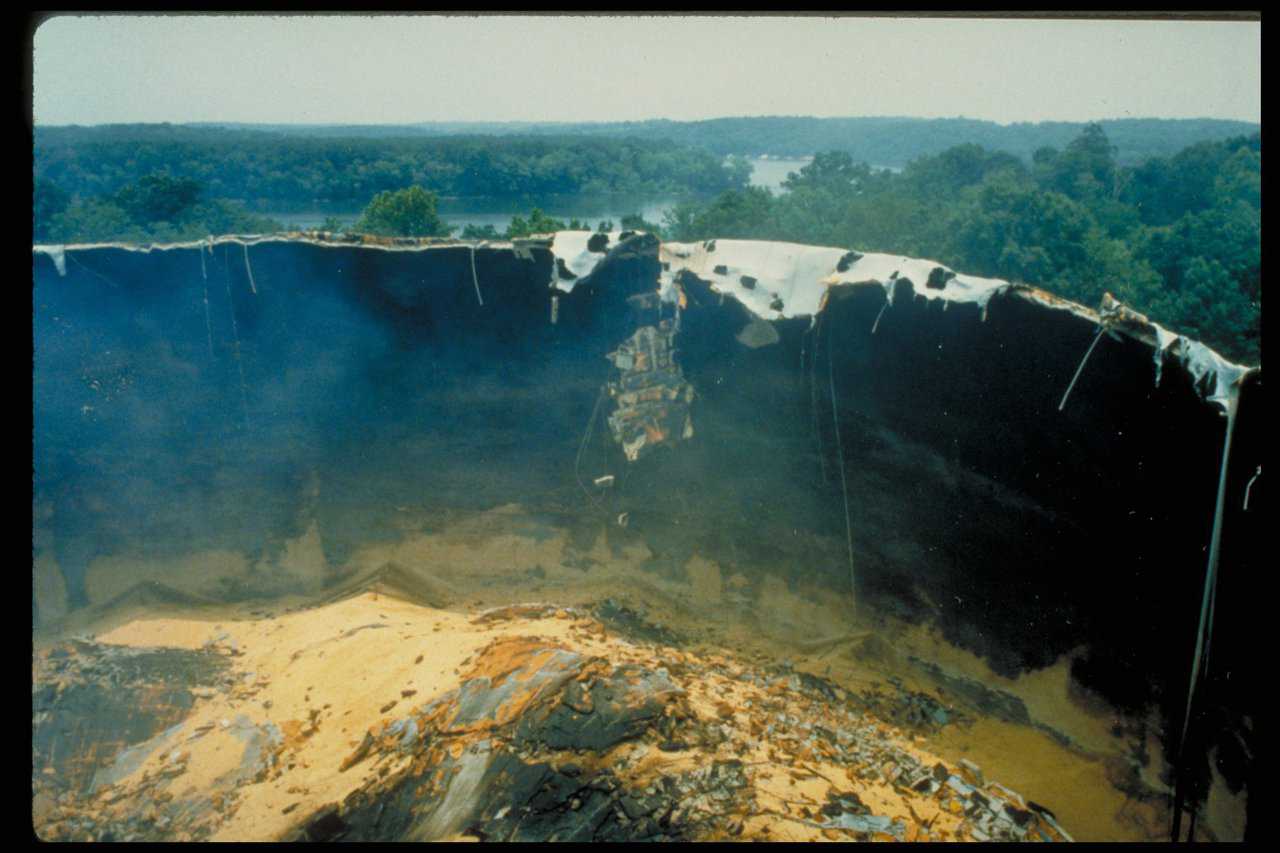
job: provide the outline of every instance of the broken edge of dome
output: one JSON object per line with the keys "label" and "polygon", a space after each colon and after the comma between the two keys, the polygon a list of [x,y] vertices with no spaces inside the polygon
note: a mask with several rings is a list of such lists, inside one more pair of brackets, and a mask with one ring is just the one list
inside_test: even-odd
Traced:
{"label": "broken edge of dome", "polygon": [[199,248],[230,244],[251,246],[267,243],[301,243],[327,247],[353,247],[391,251],[417,251],[441,248],[471,247],[480,248],[517,249],[528,246],[549,247],[551,235],[537,235],[533,237],[507,240],[465,240],[449,237],[395,237],[315,231],[299,231],[265,234],[239,234],[210,236],[196,240],[146,243],[115,241],[68,244],[33,244],[33,253],[49,255],[57,263],[58,256],[65,257],[65,251],[111,248],[127,251],[144,252]]}
{"label": "broken edge of dome", "polygon": [[1070,312],[1112,332],[1124,334],[1152,347],[1156,386],[1161,383],[1166,355],[1188,372],[1198,393],[1206,400],[1227,410],[1244,377],[1261,369],[1233,363],[1203,343],[1169,331],[1106,294],[1098,312],[1035,287],[1003,280],[960,274],[935,261],[881,253],[864,253],[838,248],[769,241],[715,239],[692,243],[662,243],[660,291],[669,302],[679,298],[675,279],[684,270],[709,283],[714,290],[734,297],[761,320],[776,320],[820,314],[831,286],[860,284],[882,286],[890,300],[899,282],[909,282],[915,295],[930,300],[978,305],[985,320],[988,302],[998,294],[1009,293],[1051,309]]}
{"label": "broken edge of dome", "polygon": [[560,231],[545,235],[534,235],[538,239],[550,239],[549,247],[553,256],[553,265],[550,286],[563,292],[571,292],[576,284],[590,276],[601,261],[627,236],[642,232],[617,230],[606,232],[595,232],[584,230]]}
{"label": "broken edge of dome", "polygon": [[[675,279],[684,270],[709,282],[714,290],[733,296],[756,316],[767,321],[819,314],[831,286],[875,283],[883,286],[889,299],[899,282],[910,282],[916,295],[931,300],[976,304],[984,313],[991,297],[1006,292],[1053,309],[1066,311],[1152,346],[1156,385],[1160,385],[1166,355],[1186,370],[1202,397],[1226,410],[1244,378],[1261,369],[1233,363],[1201,342],[1173,333],[1106,294],[1099,312],[1028,285],[958,273],[935,261],[882,253],[863,253],[846,249],[773,241],[714,239],[698,242],[661,242],[659,291],[663,299],[672,303],[679,297]],[[305,231],[263,235],[226,235],[185,242],[144,244],[113,242],[64,245],[34,244],[32,253],[49,255],[60,275],[66,275],[66,251],[110,248],[144,252],[209,247],[226,244],[303,243],[328,247],[355,247],[392,251],[414,251],[460,247],[510,249],[527,259],[532,248],[548,248],[554,256],[550,287],[566,292],[592,274],[601,261],[633,231],[590,232],[562,231],[502,241],[470,241],[451,238],[398,238]]]}

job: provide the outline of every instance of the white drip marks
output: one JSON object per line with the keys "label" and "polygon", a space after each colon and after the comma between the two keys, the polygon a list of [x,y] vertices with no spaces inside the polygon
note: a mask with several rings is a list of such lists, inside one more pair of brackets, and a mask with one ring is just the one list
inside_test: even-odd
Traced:
{"label": "white drip marks", "polygon": [[483,307],[483,300],[479,286],[475,260],[475,251],[476,247],[473,243],[470,247],[470,259],[471,269],[475,290],[479,305]]}
{"label": "white drip marks", "polygon": [[252,292],[256,295],[257,293],[256,285],[250,264],[247,244],[241,243],[244,255],[244,260],[248,278]]}
{"label": "white drip marks", "polygon": [[246,382],[241,355],[241,344],[238,332],[238,328],[231,288],[229,266],[228,250],[224,249],[224,267],[226,291],[230,316],[232,325],[234,341],[234,355],[238,370],[242,403],[243,422],[247,431],[249,423]]}
{"label": "white drip marks", "polygon": [[[205,258],[205,244],[201,244],[197,249],[200,257],[202,276],[203,304],[204,316],[206,327],[208,350],[211,361],[215,358],[212,340],[210,310],[207,279],[207,268]],[[211,242],[209,251],[212,253]]]}

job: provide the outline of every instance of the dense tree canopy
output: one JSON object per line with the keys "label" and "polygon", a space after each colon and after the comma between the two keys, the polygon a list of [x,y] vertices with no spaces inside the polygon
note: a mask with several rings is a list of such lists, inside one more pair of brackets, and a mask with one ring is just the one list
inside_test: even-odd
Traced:
{"label": "dense tree canopy", "polygon": [[437,197],[419,186],[413,186],[401,190],[381,192],[374,197],[352,229],[358,232],[386,236],[421,237],[448,236],[452,229],[441,220],[437,213]]}
{"label": "dense tree canopy", "polygon": [[[721,155],[809,156],[820,151],[844,151],[855,161],[898,168],[913,160],[965,144],[1008,153],[1029,163],[1038,149],[1062,149],[1087,126],[1078,122],[1018,122],[1007,124],[964,118],[861,117],[756,116],[728,117],[694,121],[652,120],[624,122],[430,122],[402,125],[265,125],[238,124],[206,125],[205,129],[227,128],[264,131],[316,139],[355,138],[371,139],[477,135],[526,135],[631,137],[640,140],[665,140],[696,146]],[[1191,145],[1251,134],[1259,130],[1258,124],[1230,120],[1141,118],[1106,120],[1098,123],[1115,147],[1118,163],[1133,166],[1153,157],[1169,157]]]}
{"label": "dense tree canopy", "polygon": [[36,241],[63,243],[109,241],[164,242],[199,239],[211,234],[269,232],[283,229],[279,222],[247,212],[240,204],[223,199],[202,200],[203,188],[195,180],[174,178],[166,173],[151,173],[107,196],[93,197],[73,197],[47,181],[36,179],[33,196],[33,236]]}
{"label": "dense tree canopy", "polygon": [[683,203],[668,213],[663,225],[668,239],[689,240],[723,237],[779,239],[933,258],[963,271],[1036,285],[1092,306],[1108,291],[1164,325],[1200,338],[1232,358],[1260,362],[1261,135],[1191,146],[1169,158],[1154,158],[1134,168],[1121,166],[1102,126],[1090,125],[1060,150],[1047,146],[1037,151],[1030,167],[1011,156],[966,144],[911,162],[900,174],[856,164],[845,152],[825,152],[788,178],[780,195],[757,188],[728,191],[708,203]]}
{"label": "dense tree canopy", "polygon": [[[959,270],[1033,284],[1091,305],[1107,290],[1172,329],[1195,335],[1235,359],[1260,362],[1261,133],[1196,144],[1126,165],[1110,135],[1145,128],[1207,131],[1214,123],[1118,123],[1075,126],[1071,138],[1029,134],[1026,159],[952,135],[956,145],[910,160],[899,173],[875,168],[839,146],[821,152],[786,181],[780,194],[746,184],[750,163],[667,141],[553,136],[315,137],[163,125],[93,128],[37,128],[33,218],[35,239],[55,242],[192,240],[208,234],[280,230],[279,224],[247,212],[238,200],[373,202],[353,229],[386,234],[440,235],[448,232],[435,211],[437,194],[504,196],[517,205],[546,194],[628,190],[683,197],[659,226],[630,215],[621,226],[659,233],[668,239],[741,238],[776,239],[934,258]],[[762,132],[761,150],[769,150],[784,129],[853,121],[876,132],[916,120],[743,119],[701,123],[643,123],[644,128],[697,125],[698,133],[750,126]],[[515,216],[504,235],[491,226],[464,228],[464,239],[516,237],[591,224],[559,221],[535,208],[528,217]],[[1045,127],[1012,125],[1009,133]]]}
{"label": "dense tree canopy", "polygon": [[663,140],[541,136],[530,137],[310,138],[259,132],[163,125],[127,125],[123,126],[35,128],[35,170],[37,180],[82,198],[110,196],[150,174],[161,173],[200,184],[209,197],[236,199],[263,210],[295,204],[367,204],[376,193],[417,185],[442,197],[538,197],[560,194],[659,194],[676,196],[710,194],[747,184],[750,164],[740,160],[726,165],[722,158],[709,151]]}

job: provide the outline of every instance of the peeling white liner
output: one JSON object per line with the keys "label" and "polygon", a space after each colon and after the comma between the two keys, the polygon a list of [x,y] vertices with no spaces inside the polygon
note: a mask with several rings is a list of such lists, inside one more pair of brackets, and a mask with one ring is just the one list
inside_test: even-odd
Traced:
{"label": "peeling white liner", "polygon": [[[588,249],[588,242],[599,232],[585,231],[559,231],[552,235],[551,251],[553,255],[553,266],[551,276],[551,286],[565,292],[571,292],[575,284],[592,273],[596,267],[617,244],[622,231],[607,232],[609,240],[603,252],[593,252]],[[560,259],[568,271],[577,277],[571,280],[562,279],[559,275],[558,264],[554,264],[554,259]]]}
{"label": "peeling white liner", "polygon": [[356,248],[368,250],[403,252],[416,252],[442,249],[477,248],[510,249],[522,256],[528,254],[528,239],[509,241],[469,241],[439,238],[424,238],[419,242],[395,244],[338,239],[325,239],[302,232],[263,235],[226,235],[172,243],[143,243],[105,242],[59,245],[37,244],[32,246],[34,254],[47,254],[57,263],[65,252],[109,248],[125,251],[148,253],[158,251],[204,248],[211,253],[215,245],[236,245],[249,246],[267,243],[300,243],[327,248]]}
{"label": "peeling white liner", "polygon": [[[984,310],[993,295],[1015,289],[1047,307],[1069,311],[1097,322],[1098,314],[1072,302],[1038,296],[1037,292],[1002,280],[955,274],[941,290],[925,287],[934,267],[953,272],[935,261],[878,253],[864,253],[842,273],[836,267],[849,250],[781,242],[719,239],[696,243],[661,243],[659,258],[666,266],[659,276],[660,292],[664,301],[675,302],[674,276],[683,268],[709,282],[717,292],[731,294],[763,320],[817,315],[828,286],[877,280],[891,297],[896,279],[910,278],[916,294],[925,298],[977,304]],[[1149,323],[1155,338],[1153,346],[1157,386],[1162,378],[1163,353],[1170,352],[1191,376],[1197,389],[1225,412],[1243,377],[1255,369],[1232,363],[1203,344]],[[233,235],[179,243],[141,245],[111,242],[73,245],[33,245],[33,253],[49,255],[61,276],[66,274],[67,249],[118,248],[129,252],[207,247],[225,243],[299,242],[331,248],[354,247],[387,251],[417,251],[473,245],[459,240],[400,245],[317,239],[300,233],[287,235]],[[618,242],[621,231],[610,232],[606,252],[588,252],[587,243],[595,231],[563,231],[550,235],[553,255],[579,278],[572,281],[560,280],[553,264],[552,285],[567,293],[578,280],[588,276]],[[489,248],[511,248],[519,255],[529,254],[525,241],[486,243]],[[743,275],[756,279],[754,289],[742,284]],[[775,297],[783,302],[780,310],[773,307]],[[716,266],[725,266],[725,273],[715,273]]]}
{"label": "peeling white liner", "polygon": [[49,256],[53,262],[59,275],[65,277],[66,273],[66,266],[65,247],[61,245],[35,245],[33,248],[33,254],[44,254]]}
{"label": "peeling white liner", "polygon": [[[916,294],[931,300],[973,303],[984,309],[992,296],[1014,287],[1008,281],[956,274],[939,262],[880,253],[863,253],[842,272],[837,268],[849,250],[781,242],[715,239],[699,243],[663,243],[659,257],[666,265],[660,280],[664,299],[674,300],[673,279],[682,268],[711,283],[715,291],[733,295],[758,316],[768,320],[817,315],[828,286],[869,281],[879,282],[890,297],[897,279],[910,278]],[[935,267],[953,275],[940,290],[925,287]]]}
{"label": "peeling white liner", "polygon": [[1191,378],[1195,389],[1205,399],[1220,406],[1224,414],[1229,410],[1231,402],[1238,394],[1239,385],[1245,376],[1259,369],[1230,362],[1201,342],[1174,333],[1127,307],[1109,294],[1104,294],[1097,321],[1105,328],[1115,327],[1152,347],[1156,387],[1162,382],[1165,353],[1169,353]]}
{"label": "peeling white liner", "polygon": [[[994,295],[1015,290],[1052,309],[1069,311],[1097,323],[1100,316],[1081,305],[1002,280],[958,274],[936,261],[879,253],[863,253],[842,272],[836,268],[849,250],[781,242],[715,239],[697,243],[662,243],[659,253],[664,266],[659,278],[663,300],[676,301],[674,278],[683,269],[709,282],[716,292],[732,295],[758,317],[771,320],[818,314],[827,288],[834,285],[874,281],[882,285],[891,299],[896,281],[905,277],[912,282],[915,294],[929,300],[977,304],[985,317],[987,305]],[[1177,335],[1154,323],[1148,323],[1155,339],[1153,346],[1156,384],[1161,383],[1163,355],[1168,350],[1190,375],[1198,392],[1225,412],[1238,390],[1240,380],[1254,368],[1232,363],[1202,343]],[[926,284],[935,267],[952,274],[942,289],[928,288]],[[744,275],[755,280],[752,288],[743,283]]]}
{"label": "peeling white liner", "polygon": [[1166,350],[1170,351],[1192,378],[1197,392],[1208,395],[1204,398],[1220,406],[1225,414],[1229,409],[1232,399],[1238,395],[1240,381],[1249,373],[1256,369],[1232,363],[1202,343],[1169,332],[1156,324],[1152,324],[1156,328],[1160,345],[1155,352],[1157,368],[1157,386],[1160,380],[1162,356]]}

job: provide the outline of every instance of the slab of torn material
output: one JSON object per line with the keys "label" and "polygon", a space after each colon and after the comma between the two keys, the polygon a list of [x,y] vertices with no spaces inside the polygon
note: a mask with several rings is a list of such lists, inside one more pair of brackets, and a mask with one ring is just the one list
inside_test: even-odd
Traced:
{"label": "slab of torn material", "polygon": [[66,270],[65,247],[61,245],[33,245],[33,254],[44,254],[50,257],[54,264],[57,271],[60,276],[66,276]]}
{"label": "slab of torn material", "polygon": [[603,232],[583,231],[559,231],[552,235],[550,247],[554,259],[551,286],[570,293],[577,282],[589,276],[612,248],[617,245],[623,232],[619,231]]}
{"label": "slab of torn material", "polygon": [[[994,296],[1007,293],[1055,310],[1066,311],[1152,346],[1156,385],[1160,384],[1166,354],[1189,374],[1200,397],[1226,411],[1243,378],[1254,369],[1231,362],[1202,343],[1170,332],[1106,294],[1099,312],[1027,285],[958,273],[935,261],[881,253],[863,253],[844,249],[767,241],[713,239],[697,243],[662,243],[660,250],[661,271],[658,288],[664,301],[679,302],[678,275],[684,270],[709,283],[714,291],[734,297],[763,322],[821,313],[831,286],[877,282],[891,299],[898,282],[909,281],[916,296],[931,300],[978,305],[985,319],[988,304]],[[754,327],[742,342],[749,346],[768,345],[772,338]]]}
{"label": "slab of torn material", "polygon": [[1241,380],[1256,369],[1231,362],[1202,343],[1174,333],[1151,321],[1144,315],[1128,307],[1108,293],[1103,297],[1098,320],[1109,329],[1122,332],[1153,347],[1156,384],[1160,384],[1166,354],[1188,373],[1196,390],[1203,398],[1227,411],[1231,400],[1237,394]]}
{"label": "slab of torn material", "polygon": [[991,297],[1014,287],[1008,281],[958,274],[936,261],[879,253],[862,253],[840,248],[811,246],[785,242],[717,239],[696,243],[663,243],[660,258],[664,266],[660,284],[665,299],[674,300],[674,278],[682,269],[710,282],[715,291],[732,295],[760,318],[776,319],[815,315],[821,311],[824,295],[832,285],[877,281],[890,293],[899,280],[911,280],[917,294],[926,298],[986,305]]}
{"label": "slab of torn material", "polygon": [[628,461],[634,461],[657,446],[691,438],[693,434],[690,408],[694,395],[693,387],[686,381],[674,355],[675,324],[668,318],[655,326],[643,326],[607,356],[621,372],[616,381],[609,383],[608,390],[618,407],[607,419],[614,439],[620,444]]}
{"label": "slab of torn material", "polygon": [[[678,274],[684,270],[710,283],[714,291],[734,297],[764,322],[819,314],[831,286],[865,283],[882,285],[890,297],[900,281],[909,281],[916,296],[948,303],[975,304],[984,311],[992,297],[1004,293],[1056,310],[1066,311],[1152,346],[1156,385],[1160,385],[1166,355],[1189,374],[1201,398],[1225,410],[1244,376],[1258,369],[1232,363],[1202,343],[1171,332],[1106,296],[1099,312],[1025,284],[958,273],[935,261],[895,255],[773,241],[713,239],[698,243],[663,242],[658,250],[662,269],[656,286],[664,302],[679,302]],[[225,244],[303,243],[329,248],[359,248],[383,251],[421,251],[482,245],[486,249],[509,250],[521,259],[532,260],[532,249],[549,249],[554,258],[551,285],[565,293],[590,276],[626,232],[563,231],[515,240],[477,243],[449,238],[400,238],[309,232],[263,235],[231,235],[167,244],[94,243],[71,245],[34,245],[32,253],[48,255],[61,275],[65,275],[67,253],[104,248],[146,253],[176,249],[208,249]],[[769,345],[771,337],[757,324],[741,342],[750,347]]]}

